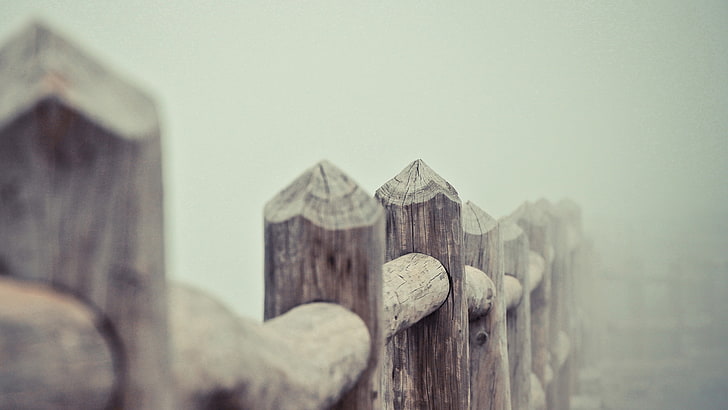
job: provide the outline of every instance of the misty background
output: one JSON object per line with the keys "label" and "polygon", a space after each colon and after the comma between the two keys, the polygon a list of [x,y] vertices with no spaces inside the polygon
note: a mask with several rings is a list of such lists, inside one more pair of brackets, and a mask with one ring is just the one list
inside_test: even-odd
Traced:
{"label": "misty background", "polygon": [[496,217],[509,213],[525,200],[571,198],[582,206],[586,229],[600,244],[674,256],[704,241],[711,254],[727,248],[723,233],[728,227],[728,2],[712,1],[413,2],[346,2],[58,1],[0,0],[0,38],[5,39],[33,18],[41,18],[150,94],[158,101],[163,131],[168,275],[210,290],[247,317],[262,318],[263,204],[301,173],[321,159],[329,159],[371,193],[413,160],[421,157],[459,191],[462,200],[471,200]]}
{"label": "misty background", "polygon": [[[431,1],[363,2],[306,1],[236,2],[138,0],[81,2],[75,1],[0,0],[0,42],[34,18],[38,17],[154,97],[160,111],[164,151],[167,275],[210,291],[244,316],[263,319],[263,206],[268,200],[321,158],[332,161],[371,194],[413,160],[421,158],[459,191],[462,201],[471,200],[495,217],[508,214],[525,200],[571,198],[582,206],[585,232],[593,239],[597,255],[595,267],[604,278],[605,317],[630,318],[630,286],[607,278],[676,274],[705,284],[691,291],[695,300],[714,287],[711,280],[728,276],[728,4],[724,1],[489,1],[435,2]],[[718,362],[717,374],[706,377],[723,380],[704,395],[720,405],[728,378],[724,362]],[[711,319],[725,322],[725,302],[722,298]],[[703,306],[688,310],[695,317],[705,314]],[[651,293],[669,293],[662,284]]]}

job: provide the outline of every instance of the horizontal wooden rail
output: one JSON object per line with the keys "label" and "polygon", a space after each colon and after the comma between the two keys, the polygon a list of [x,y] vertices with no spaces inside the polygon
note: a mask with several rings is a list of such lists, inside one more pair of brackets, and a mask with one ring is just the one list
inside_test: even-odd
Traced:
{"label": "horizontal wooden rail", "polygon": [[495,286],[492,280],[482,271],[469,265],[465,265],[465,289],[468,305],[469,320],[473,320],[488,313],[492,305],[495,294]]}
{"label": "horizontal wooden rail", "polygon": [[105,323],[103,318],[79,300],[38,283],[0,278],[0,408],[9,409],[34,408],[38,409],[55,408],[62,402],[66,408],[101,408],[114,407],[119,385],[114,347],[119,347],[104,329]]}
{"label": "horizontal wooden rail", "polygon": [[[533,251],[529,251],[529,277],[527,291],[530,292],[534,291],[542,281],[545,267],[544,259],[539,255]],[[509,310],[519,305],[522,299],[523,293],[524,292],[523,285],[518,279],[510,275],[505,275],[505,286],[506,306]]]}
{"label": "horizontal wooden rail", "polygon": [[540,410],[546,408],[546,398],[545,391],[540,380],[535,373],[531,373],[531,396],[532,402],[531,402],[533,410]]}
{"label": "horizontal wooden rail", "polygon": [[506,299],[506,309],[509,310],[515,307],[520,303],[523,293],[523,287],[520,281],[514,277],[510,275],[504,275],[505,301]]}
{"label": "horizontal wooden rail", "polygon": [[336,304],[314,303],[301,305],[278,317],[262,324],[240,318],[214,299],[199,291],[182,285],[171,286],[170,302],[171,326],[173,341],[173,367],[178,408],[185,409],[220,408],[292,409],[318,409],[330,407],[354,384],[367,365],[370,341],[366,325],[356,314]]}
{"label": "horizontal wooden rail", "polygon": [[383,265],[383,297],[385,326],[384,331],[387,339],[410,326],[436,310],[446,299],[450,289],[447,273],[445,269],[437,259],[418,253],[410,253],[388,262]]}
{"label": "horizontal wooden rail", "polygon": [[553,354],[555,367],[554,371],[558,371],[564,364],[568,358],[570,353],[571,345],[570,340],[567,334],[563,331],[559,331],[557,338],[557,342],[554,348]]}
{"label": "horizontal wooden rail", "polygon": [[529,274],[528,291],[532,292],[540,285],[542,281],[544,276],[545,266],[545,262],[543,257],[537,253],[533,251],[529,251]]}

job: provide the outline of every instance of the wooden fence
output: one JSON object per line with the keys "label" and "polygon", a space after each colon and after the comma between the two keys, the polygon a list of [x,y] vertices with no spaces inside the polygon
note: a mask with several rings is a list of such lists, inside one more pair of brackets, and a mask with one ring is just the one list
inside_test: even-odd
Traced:
{"label": "wooden fence", "polygon": [[43,25],[34,23],[0,49],[0,343],[0,408],[126,408],[131,409],[206,408],[307,409],[331,408],[404,409],[566,409],[579,381],[575,374],[586,360],[581,352],[584,323],[576,294],[587,272],[579,208],[569,201],[525,203],[511,214],[497,221],[472,202],[462,202],[455,188],[418,159],[370,196],[335,166],[324,161],[306,171],[265,206],[265,323],[242,319],[203,292],[165,280],[162,223],[162,192],[159,129],[152,99],[114,75]]}

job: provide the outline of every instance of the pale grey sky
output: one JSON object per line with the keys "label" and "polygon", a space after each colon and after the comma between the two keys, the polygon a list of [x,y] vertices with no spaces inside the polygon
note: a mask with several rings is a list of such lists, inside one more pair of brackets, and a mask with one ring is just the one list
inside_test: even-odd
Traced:
{"label": "pale grey sky", "polygon": [[40,17],[156,97],[162,116],[165,157],[168,275],[205,287],[246,316],[262,318],[263,205],[309,166],[326,157],[372,193],[414,159],[421,158],[459,190],[462,200],[471,200],[496,217],[508,213],[526,199],[571,197],[583,206],[587,227],[620,235],[614,226],[631,226],[628,234],[652,237],[672,234],[661,225],[698,219],[726,226],[728,189],[728,3],[721,1],[443,1],[351,2],[337,1],[208,2],[147,0],[82,2],[66,1],[0,0],[0,38],[4,39],[34,16]]}

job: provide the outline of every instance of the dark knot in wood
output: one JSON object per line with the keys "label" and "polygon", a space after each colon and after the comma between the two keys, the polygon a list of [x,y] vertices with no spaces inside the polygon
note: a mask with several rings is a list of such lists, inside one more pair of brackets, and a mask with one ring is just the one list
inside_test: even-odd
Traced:
{"label": "dark knot in wood", "polygon": [[476,334],[475,338],[475,342],[479,345],[484,345],[487,341],[489,337],[488,333],[485,331],[481,331]]}

